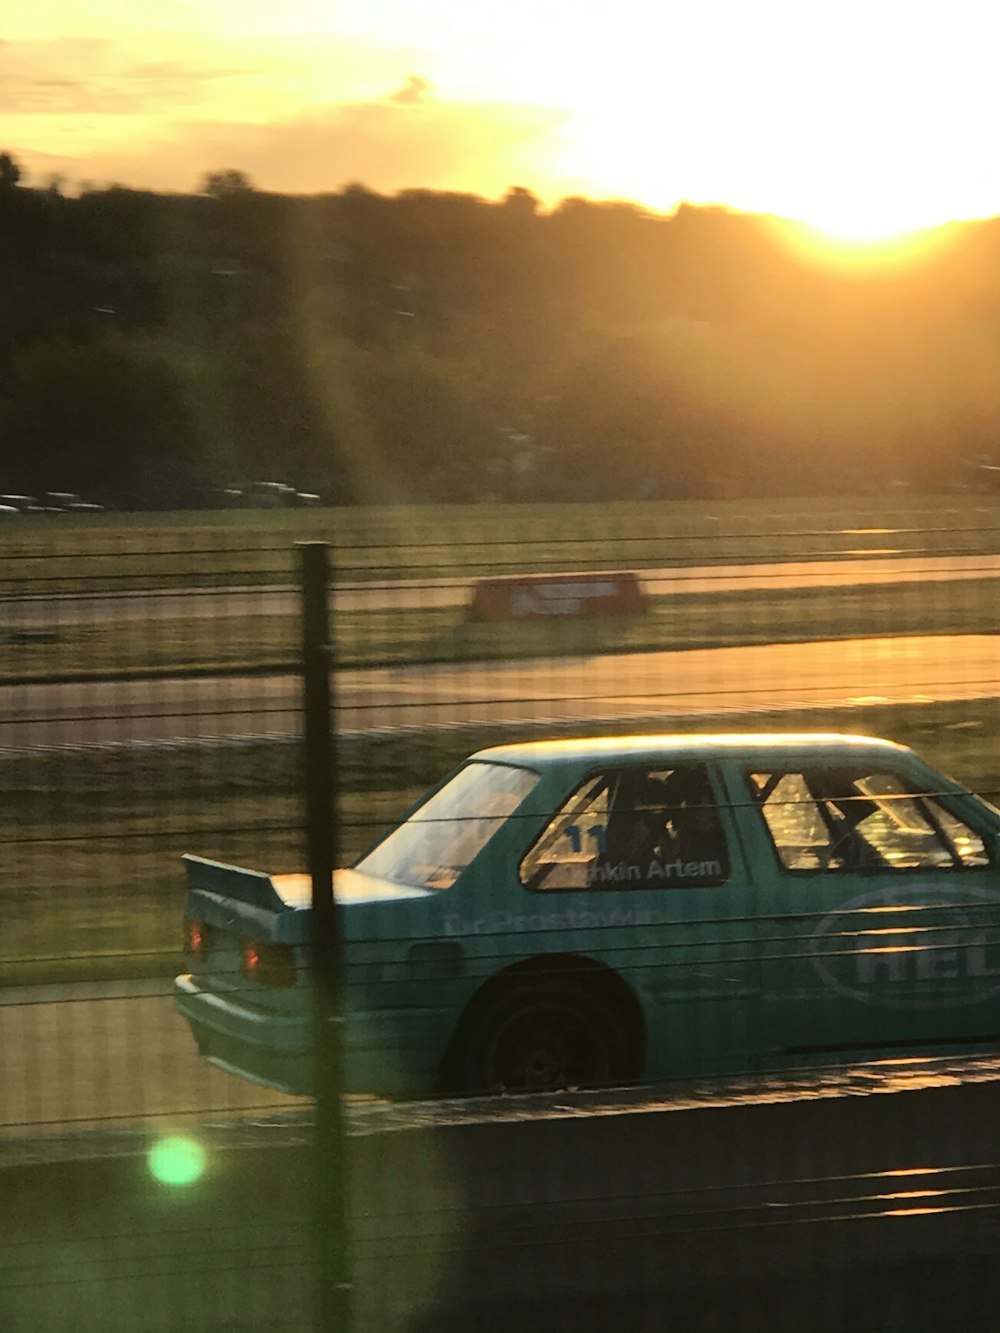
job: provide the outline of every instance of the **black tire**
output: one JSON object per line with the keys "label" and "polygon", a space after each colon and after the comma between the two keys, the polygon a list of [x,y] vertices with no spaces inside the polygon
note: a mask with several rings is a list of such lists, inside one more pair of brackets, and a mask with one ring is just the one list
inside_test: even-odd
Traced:
{"label": "black tire", "polygon": [[458,1048],[452,1063],[452,1081],[465,1094],[543,1092],[605,1086],[632,1081],[636,1076],[633,1042],[624,1019],[593,985],[554,977],[511,981],[487,996],[469,1014],[458,1036]]}

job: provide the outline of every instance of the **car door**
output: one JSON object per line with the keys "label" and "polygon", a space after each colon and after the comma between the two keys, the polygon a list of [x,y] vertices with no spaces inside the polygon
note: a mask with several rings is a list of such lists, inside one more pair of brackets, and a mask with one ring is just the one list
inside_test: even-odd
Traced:
{"label": "car door", "polygon": [[663,761],[655,764],[613,767],[590,774],[571,794],[528,851],[520,867],[521,883],[531,894],[546,899],[545,916],[556,911],[576,924],[575,946],[615,970],[641,999],[646,1029],[646,1077],[651,1079],[745,1067],[756,1024],[754,1007],[760,993],[759,965],[749,926],[755,915],[752,884],[741,847],[711,764]]}
{"label": "car door", "polygon": [[806,1062],[829,1057],[861,1058],[899,1052],[954,1048],[1000,1036],[1000,897],[989,851],[990,835],[941,779],[879,757],[838,759],[834,756],[790,763],[752,763],[733,774],[734,794],[742,793],[746,836],[761,872],[761,1050],[773,1060]]}

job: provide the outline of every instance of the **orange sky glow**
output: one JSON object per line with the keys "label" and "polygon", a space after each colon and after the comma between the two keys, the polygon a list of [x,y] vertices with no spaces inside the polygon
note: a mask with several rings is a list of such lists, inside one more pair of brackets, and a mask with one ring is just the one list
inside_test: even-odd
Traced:
{"label": "orange sky glow", "polygon": [[192,191],[207,170],[238,167],[264,189],[296,193],[330,191],[356,180],[384,193],[414,187],[501,196],[511,184],[527,186],[549,204],[571,194],[626,199],[665,213],[685,201],[798,218],[853,245],[949,221],[1000,214],[1000,179],[993,170],[993,14],[983,0],[843,0],[836,6],[789,0],[704,0],[675,9],[638,0],[441,0],[238,0],[41,0],[6,16],[0,48],[0,97],[4,142],[37,184],[57,172],[68,181]]}

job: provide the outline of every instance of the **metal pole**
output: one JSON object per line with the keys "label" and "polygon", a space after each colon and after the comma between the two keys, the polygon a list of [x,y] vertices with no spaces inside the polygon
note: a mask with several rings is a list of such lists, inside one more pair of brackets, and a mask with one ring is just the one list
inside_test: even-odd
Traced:
{"label": "metal pole", "polygon": [[325,1333],[351,1333],[351,1294],[349,1261],[349,1186],[343,1111],[344,1071],[343,1036],[343,965],[340,923],[332,888],[337,855],[335,734],[331,724],[333,697],[328,591],[330,576],[329,549],[326,543],[299,543],[301,560],[304,771],[309,873],[311,877],[310,947],[314,1001],[316,1126],[315,1133],[315,1232],[320,1328]]}

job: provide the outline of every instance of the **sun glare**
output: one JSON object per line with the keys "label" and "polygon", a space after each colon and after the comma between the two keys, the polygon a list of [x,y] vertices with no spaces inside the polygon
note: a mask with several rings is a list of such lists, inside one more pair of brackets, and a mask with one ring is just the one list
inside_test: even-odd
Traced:
{"label": "sun glare", "polygon": [[940,199],[919,197],[911,189],[896,196],[880,192],[871,176],[863,177],[865,188],[849,192],[846,188],[839,197],[826,190],[810,190],[804,181],[800,186],[803,193],[798,205],[784,214],[832,246],[862,250],[869,247],[892,248],[915,236],[926,233],[940,226],[944,220]]}
{"label": "sun glare", "polygon": [[777,225],[788,243],[815,259],[829,264],[859,266],[904,263],[924,254],[940,245],[949,231],[946,225],[930,225],[905,227],[887,222],[878,223],[874,215],[868,220],[843,215],[838,220],[826,222],[789,219],[780,219]]}
{"label": "sun glare", "polygon": [[814,220],[804,219],[804,225],[829,240],[833,244],[848,248],[857,248],[893,245],[901,239],[914,234],[918,228],[901,224],[898,219],[873,213],[843,211],[827,217],[819,216]]}

